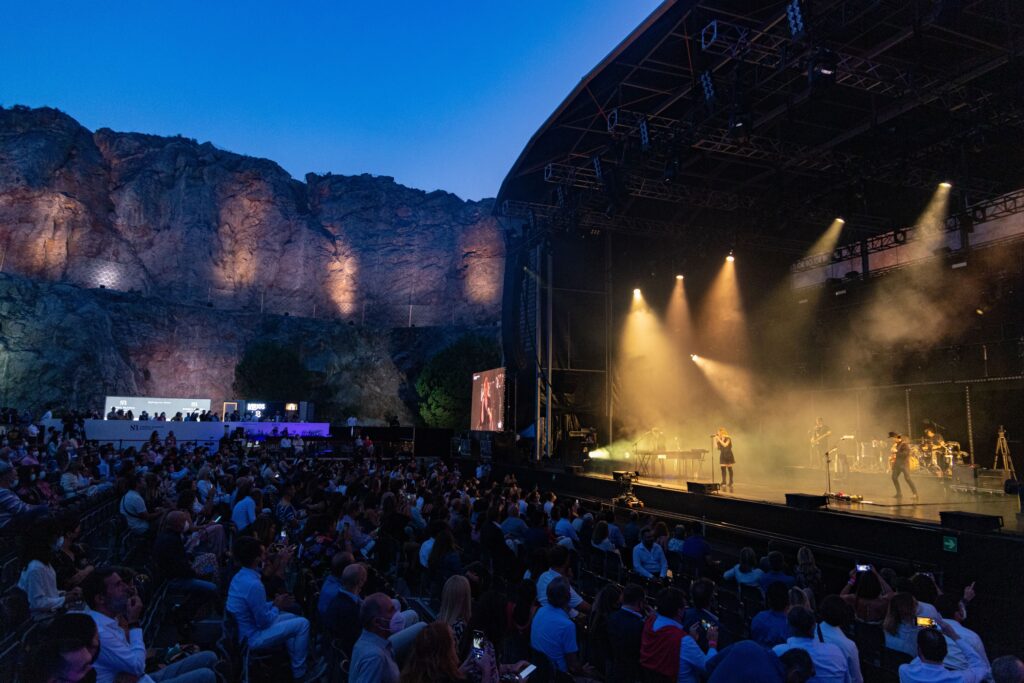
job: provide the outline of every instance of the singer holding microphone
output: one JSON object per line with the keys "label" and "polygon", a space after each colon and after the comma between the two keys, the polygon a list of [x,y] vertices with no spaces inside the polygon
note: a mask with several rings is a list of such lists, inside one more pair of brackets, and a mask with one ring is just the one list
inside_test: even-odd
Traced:
{"label": "singer holding microphone", "polygon": [[725,428],[720,426],[713,438],[720,453],[719,459],[722,475],[722,482],[723,486],[727,485],[731,487],[733,484],[733,472],[735,460],[732,448],[732,441]]}

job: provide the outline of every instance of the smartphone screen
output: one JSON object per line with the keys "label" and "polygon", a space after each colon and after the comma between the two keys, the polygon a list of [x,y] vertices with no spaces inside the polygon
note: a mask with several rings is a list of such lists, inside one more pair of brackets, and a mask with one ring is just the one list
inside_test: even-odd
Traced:
{"label": "smartphone screen", "polygon": [[871,570],[871,566],[867,564],[858,564],[855,569],[859,572],[868,572]]}
{"label": "smartphone screen", "polygon": [[222,518],[222,516],[218,516],[214,519],[214,523],[220,523]]}
{"label": "smartphone screen", "polygon": [[536,670],[536,665],[530,664],[523,669],[523,670],[518,673],[519,679],[526,679],[530,675]]}
{"label": "smartphone screen", "polygon": [[473,648],[479,650],[483,648],[484,635],[483,631],[475,630],[473,634]]}
{"label": "smartphone screen", "polygon": [[917,617],[917,626],[920,628],[931,628],[935,627],[936,623],[932,618],[924,617]]}
{"label": "smartphone screen", "polygon": [[283,541],[287,539],[287,536],[286,531],[282,530],[279,535],[279,538]]}

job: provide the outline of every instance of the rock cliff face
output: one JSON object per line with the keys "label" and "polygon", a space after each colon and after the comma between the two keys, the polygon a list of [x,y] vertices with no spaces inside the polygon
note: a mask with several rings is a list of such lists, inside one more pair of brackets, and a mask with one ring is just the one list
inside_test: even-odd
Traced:
{"label": "rock cliff face", "polygon": [[499,319],[504,256],[502,228],[491,215],[491,201],[465,202],[451,194],[408,189],[385,177],[308,175],[304,183],[295,180],[273,162],[221,151],[209,143],[100,129],[93,134],[59,110],[17,108],[0,110],[0,270],[42,280],[134,292],[176,303],[209,303],[216,308],[342,319],[381,327],[494,324]]}
{"label": "rock cliff face", "polygon": [[169,396],[211,398],[217,408],[224,399],[237,398],[232,390],[235,366],[249,343],[259,339],[298,349],[303,366],[311,373],[319,420],[356,413],[365,420],[379,420],[394,413],[405,425],[416,421],[414,380],[424,361],[468,331],[497,337],[497,328],[433,327],[391,328],[351,325],[344,322],[211,309],[204,305],[158,304],[134,294],[34,281],[0,273],[0,405],[13,405],[39,411],[48,405],[101,408],[104,395]]}
{"label": "rock cliff face", "polygon": [[318,417],[342,417],[353,412],[367,420],[397,414],[404,423],[415,421],[416,399],[412,383],[425,360],[469,330],[497,337],[504,259],[502,227],[490,216],[491,201],[464,202],[450,193],[412,190],[383,177],[308,176],[300,183],[271,161],[236,155],[193,140],[100,130],[92,133],[58,110],[0,107],[0,404],[36,409],[52,405],[96,408],[108,394],[210,397],[216,405],[233,395],[234,369],[250,342],[267,340],[298,349],[315,389]]}

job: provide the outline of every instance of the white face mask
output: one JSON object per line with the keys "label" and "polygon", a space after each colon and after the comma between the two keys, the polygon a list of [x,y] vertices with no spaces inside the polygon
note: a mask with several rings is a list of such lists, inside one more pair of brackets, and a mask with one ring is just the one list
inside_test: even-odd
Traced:
{"label": "white face mask", "polygon": [[53,549],[55,552],[61,550],[64,544],[65,538],[62,536],[55,541],[53,545]]}

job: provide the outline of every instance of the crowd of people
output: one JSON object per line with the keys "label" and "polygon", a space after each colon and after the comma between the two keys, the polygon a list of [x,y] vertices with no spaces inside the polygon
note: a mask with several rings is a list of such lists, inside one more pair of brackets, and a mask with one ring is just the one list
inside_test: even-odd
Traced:
{"label": "crowd of people", "polygon": [[[440,459],[380,459],[361,449],[351,458],[310,458],[227,439],[212,449],[153,438],[141,448],[116,449],[86,442],[73,420],[62,430],[30,430],[20,414],[6,425],[0,456],[0,532],[19,545],[18,579],[3,595],[23,595],[34,632],[19,675],[24,682],[146,681],[198,683],[237,679],[245,662],[269,678],[391,683],[533,681],[868,681],[862,634],[877,633],[885,652],[895,653],[900,681],[1024,682],[1024,664],[1012,655],[991,660],[968,617],[974,587],[942,587],[927,573],[904,577],[869,566],[854,566],[845,585],[829,585],[809,548],[799,548],[790,567],[783,552],[740,548],[738,558],[709,544],[698,524],[670,527],[664,520],[606,508],[589,510],[552,492],[521,487],[512,476],[497,480],[483,467],[465,471]],[[82,539],[81,514],[101,500],[113,501],[121,543],[113,560],[102,563]],[[146,628],[146,617],[162,594],[168,618]],[[220,623],[215,641],[202,637],[203,623]]]}

